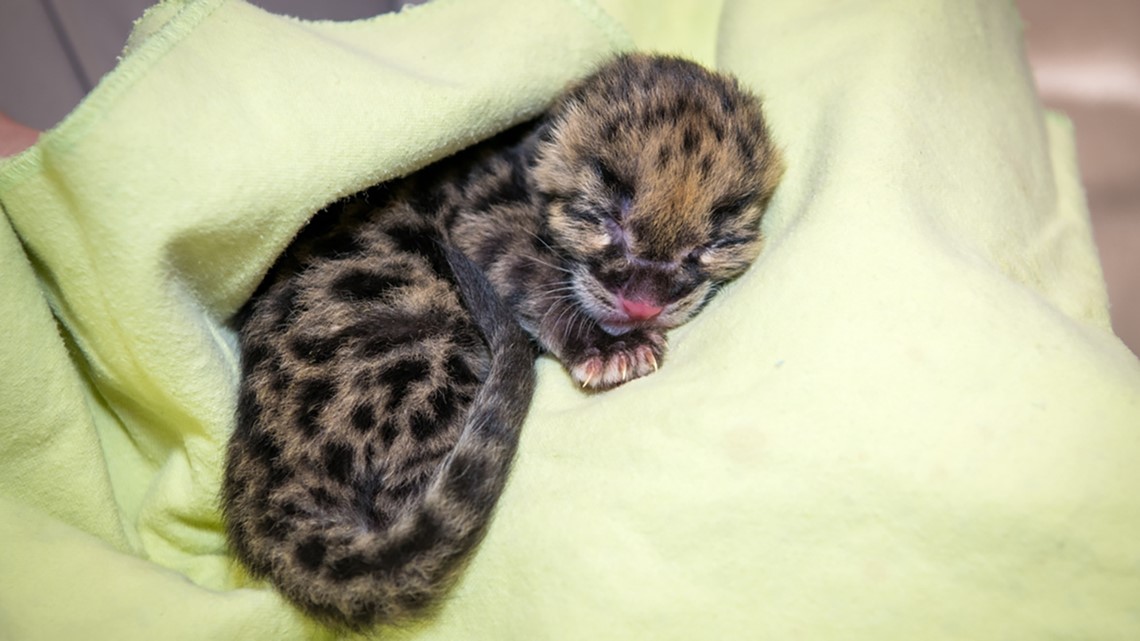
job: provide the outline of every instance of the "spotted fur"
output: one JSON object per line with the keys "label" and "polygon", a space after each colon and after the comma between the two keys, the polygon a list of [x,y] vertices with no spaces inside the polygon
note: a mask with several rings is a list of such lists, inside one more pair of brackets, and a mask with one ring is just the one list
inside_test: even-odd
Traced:
{"label": "spotted fur", "polygon": [[783,172],[783,164],[765,126],[759,101],[728,75],[712,73],[689,61],[664,56],[628,55],[617,59],[566,92],[518,149],[494,162],[482,173],[480,188],[497,195],[484,208],[460,209],[449,225],[452,241],[480,265],[542,347],[559,358],[582,387],[609,388],[657,370],[667,347],[664,332],[691,319],[722,285],[745,271],[762,248],[759,221]]}
{"label": "spotted fur", "polygon": [[510,467],[533,387],[535,345],[555,355],[582,386],[602,390],[653,372],[665,358],[665,331],[691,319],[725,282],[744,272],[761,248],[759,220],[783,169],[764,125],[759,102],[733,79],[675,58],[634,54],[617,58],[568,90],[543,117],[397,181],[377,186],[320,212],[279,261],[238,320],[243,372],[237,426],[228,449],[222,499],[231,548],[255,576],[268,577],[286,597],[316,618],[355,630],[422,614],[438,602],[485,531]]}

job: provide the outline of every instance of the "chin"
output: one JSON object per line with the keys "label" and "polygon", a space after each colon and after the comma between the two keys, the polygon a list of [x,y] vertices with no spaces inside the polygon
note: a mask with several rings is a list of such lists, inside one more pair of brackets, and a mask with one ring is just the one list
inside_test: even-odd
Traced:
{"label": "chin", "polygon": [[674,326],[663,321],[659,318],[648,320],[635,320],[614,315],[600,317],[594,317],[595,323],[609,335],[619,336],[635,330],[642,329],[662,332],[670,329]]}
{"label": "chin", "polygon": [[619,336],[639,328],[653,326],[645,323],[623,320],[617,320],[607,319],[605,320],[597,320],[598,326],[610,335]]}

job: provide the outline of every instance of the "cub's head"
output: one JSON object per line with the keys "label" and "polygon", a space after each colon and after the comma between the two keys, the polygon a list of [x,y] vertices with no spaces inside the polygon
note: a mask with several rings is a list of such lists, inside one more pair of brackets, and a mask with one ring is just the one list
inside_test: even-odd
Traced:
{"label": "cub's head", "polygon": [[784,168],[765,126],[759,101],[732,78],[677,58],[635,54],[618,57],[569,90],[554,106],[540,132],[533,174],[536,186],[547,202],[547,235],[571,272],[568,285],[581,309],[607,331],[616,335],[637,327],[672,328],[690,319],[725,281],[742,274],[761,249],[759,222]]}

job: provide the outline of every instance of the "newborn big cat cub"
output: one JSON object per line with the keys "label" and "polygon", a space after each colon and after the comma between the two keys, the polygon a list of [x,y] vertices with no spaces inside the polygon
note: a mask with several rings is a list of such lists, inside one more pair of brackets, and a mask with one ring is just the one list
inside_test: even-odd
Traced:
{"label": "newborn big cat cub", "polygon": [[354,630],[422,615],[437,604],[484,533],[505,483],[532,393],[535,345],[561,361],[577,384],[600,391],[655,372],[665,359],[666,331],[691,319],[726,282],[743,273],[761,249],[760,219],[782,173],[782,163],[765,126],[759,101],[734,78],[673,57],[629,53],[612,60],[564,92],[543,116],[399,180],[383,183],[332,205],[316,215],[274,266],[237,320],[243,366],[237,422],[227,453],[222,499],[230,548],[254,576],[268,578],[290,602],[330,625]]}

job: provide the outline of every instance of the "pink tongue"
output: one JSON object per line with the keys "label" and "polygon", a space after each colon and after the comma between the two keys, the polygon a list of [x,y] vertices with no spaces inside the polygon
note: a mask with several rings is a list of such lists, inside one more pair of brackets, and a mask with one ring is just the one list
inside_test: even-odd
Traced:
{"label": "pink tongue", "polygon": [[629,300],[622,298],[620,302],[623,310],[631,320],[640,321],[652,319],[662,312],[663,307],[654,305],[640,301],[633,300]]}

